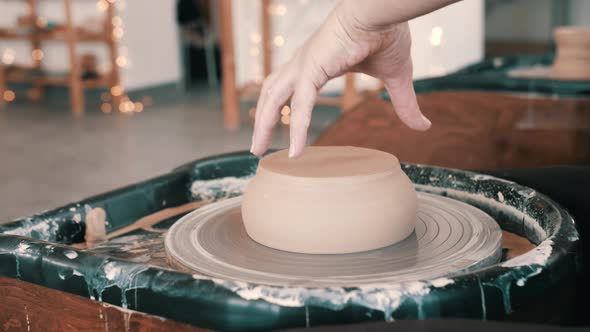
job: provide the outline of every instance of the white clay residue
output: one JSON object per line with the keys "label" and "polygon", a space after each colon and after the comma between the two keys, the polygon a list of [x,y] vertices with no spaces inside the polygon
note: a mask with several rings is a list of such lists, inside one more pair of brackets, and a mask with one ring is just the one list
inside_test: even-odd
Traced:
{"label": "white clay residue", "polygon": [[493,66],[496,68],[501,67],[504,63],[504,59],[500,57],[497,57],[493,58]]}
{"label": "white clay residue", "polygon": [[528,279],[541,273],[543,269],[541,267],[537,267],[534,272],[531,273],[524,277],[520,278],[516,281],[516,285],[520,287],[523,287]]}
{"label": "white clay residue", "polygon": [[[499,266],[507,268],[517,268],[517,270],[511,270],[500,276],[493,281],[480,283],[481,287],[485,286],[494,287],[501,290],[505,312],[508,314],[512,312],[510,293],[511,286],[515,284],[520,287],[524,286],[528,279],[542,272],[553,250],[553,242],[552,238],[548,237],[546,232],[536,220],[527,214],[510,205],[488,197],[481,193],[468,193],[456,190],[445,188],[439,188],[423,185],[416,186],[425,192],[438,193],[445,192],[448,196],[454,198],[467,202],[472,202],[480,205],[484,205],[491,209],[511,214],[517,220],[521,220],[525,226],[535,232],[537,238],[542,239],[541,243],[534,249],[500,264]],[[482,305],[484,320],[486,315],[485,308],[485,299],[482,287]],[[526,192],[526,195],[534,196],[530,192]],[[498,195],[498,200],[504,197]]]}
{"label": "white clay residue", "polygon": [[[533,264],[533,265],[518,266],[517,269],[508,270],[504,273],[498,276],[492,281],[480,283],[480,287],[485,286],[496,288],[501,292],[505,314],[509,314],[513,312],[511,294],[511,289],[514,284],[519,287],[523,287],[530,278],[540,274],[543,270],[543,266]],[[483,289],[482,291],[482,306],[485,306],[485,297],[483,297]]]}
{"label": "white clay residue", "polygon": [[553,241],[549,238],[540,243],[536,248],[525,253],[519,256],[513,258],[499,265],[505,267],[515,267],[537,265],[541,266],[545,266],[547,260],[550,256],[552,252]]}
{"label": "white clay residue", "polygon": [[100,244],[92,248],[92,253],[105,253],[117,258],[122,258],[130,260],[137,263],[146,263],[150,261],[155,251],[162,249],[161,246],[163,245],[162,234],[154,233],[150,233],[146,234],[121,236]]}
{"label": "white clay residue", "polygon": [[75,270],[63,270],[58,272],[58,277],[63,280],[65,280],[73,276],[82,276],[83,278],[83,274],[77,270],[73,269]]}
{"label": "white clay residue", "polygon": [[26,315],[26,321],[27,327],[27,331],[31,331],[31,324],[30,320],[27,306],[25,305],[24,307]]}
{"label": "white clay residue", "polygon": [[536,220],[529,215],[508,204],[499,202],[492,198],[487,197],[482,193],[470,193],[448,188],[442,188],[425,185],[417,185],[415,187],[421,191],[438,194],[445,192],[449,197],[454,198],[467,203],[476,202],[487,206],[492,209],[498,210],[508,214],[512,214],[514,218],[521,220],[527,227],[531,228],[538,237],[542,239],[547,239],[547,233]]}
{"label": "white clay residue", "polygon": [[441,288],[453,283],[455,282],[451,279],[447,278],[439,278],[430,281],[431,285],[437,288]]}
{"label": "white clay residue", "polygon": [[27,243],[23,242],[20,242],[18,246],[14,249],[15,259],[15,263],[16,275],[17,279],[21,279],[20,262],[19,256],[25,255],[28,254],[28,249],[29,251],[30,247]]}
{"label": "white clay residue", "polygon": [[[417,318],[423,318],[422,305],[422,297],[430,293],[432,289],[444,287],[454,283],[453,279],[445,278],[440,278],[428,281],[419,281],[399,283],[390,285],[368,285],[348,290],[340,287],[314,288],[279,287],[249,284],[244,282],[228,281],[210,278],[215,284],[229,289],[246,300],[262,300],[278,305],[292,307],[303,307],[309,305],[316,305],[335,310],[341,309],[348,305],[353,304],[384,312],[385,320],[394,320],[393,314],[402,303],[409,299],[415,302],[418,306]],[[206,277],[196,276],[200,279],[207,279]]]}
{"label": "white clay residue", "polygon": [[479,280],[479,276],[477,279],[480,292],[481,304],[482,316],[482,320],[487,320],[487,307],[486,303],[485,292],[482,284],[480,278]]}
{"label": "white clay residue", "polygon": [[193,279],[200,280],[212,280],[211,278],[204,275],[196,274],[194,274],[192,275]]}
{"label": "white clay residue", "polygon": [[26,253],[29,248],[30,250],[30,246],[24,242],[20,242],[18,246],[15,251],[17,253],[22,254]]}
{"label": "white clay residue", "polygon": [[246,186],[252,177],[228,177],[211,180],[198,180],[193,182],[191,186],[191,191],[195,199],[206,200],[211,200],[223,197],[228,197],[240,195],[245,191]]}
{"label": "white clay residue", "polygon": [[511,184],[515,184],[514,182],[500,178],[495,177],[487,175],[480,174],[476,174],[471,176],[471,179],[477,181],[483,181],[490,180],[502,182]]}
{"label": "white clay residue", "polygon": [[131,265],[125,262],[113,261],[106,259],[102,265],[98,269],[80,270],[74,271],[74,275],[80,276],[84,278],[88,286],[88,291],[92,300],[95,300],[95,291],[98,296],[98,300],[102,302],[102,294],[104,290],[110,287],[115,286],[119,288],[121,292],[121,305],[124,309],[128,307],[126,292],[130,290],[135,290],[139,288],[148,288],[148,279],[142,279],[140,274],[150,267],[146,265]]}
{"label": "white clay residue", "polygon": [[518,194],[528,199],[529,199],[536,196],[536,192],[534,190],[530,189],[525,189],[527,190],[522,190],[518,191]]}
{"label": "white clay residue", "polygon": [[114,262],[110,262],[106,264],[105,263],[104,268],[105,276],[107,280],[114,280],[115,278],[121,271]]}
{"label": "white clay residue", "polygon": [[56,242],[56,235],[61,219],[57,218],[49,218],[33,222],[31,218],[27,218],[22,222],[22,226],[16,229],[10,230],[3,233],[7,235],[14,235],[33,238],[45,241]]}
{"label": "white clay residue", "polygon": [[66,250],[65,252],[64,250],[64,255],[69,259],[74,259],[78,257],[78,255],[75,251],[71,250]]}

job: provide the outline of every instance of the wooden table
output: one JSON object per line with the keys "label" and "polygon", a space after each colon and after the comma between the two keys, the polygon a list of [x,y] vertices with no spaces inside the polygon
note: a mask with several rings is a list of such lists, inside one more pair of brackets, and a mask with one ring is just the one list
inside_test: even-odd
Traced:
{"label": "wooden table", "polygon": [[344,114],[318,138],[315,145],[351,145],[373,148],[393,153],[403,162],[425,164],[464,169],[490,169],[536,167],[563,164],[590,164],[590,99],[558,98],[517,95],[510,95],[505,93],[445,91],[418,95],[418,102],[423,112],[434,124],[428,132],[413,131],[404,126],[396,116],[389,101],[375,98],[367,100],[353,110]]}
{"label": "wooden table", "polygon": [[169,320],[159,317],[153,316],[85,298],[18,280],[0,277],[0,331],[164,331],[187,332],[203,332],[207,330]]}

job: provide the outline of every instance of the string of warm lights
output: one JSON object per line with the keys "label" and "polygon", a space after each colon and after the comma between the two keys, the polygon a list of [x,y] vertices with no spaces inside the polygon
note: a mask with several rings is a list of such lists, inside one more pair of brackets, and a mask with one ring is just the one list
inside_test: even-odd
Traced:
{"label": "string of warm lights", "polygon": [[[150,96],[145,96],[141,102],[135,102],[130,99],[121,85],[116,85],[111,87],[109,91],[101,95],[101,99],[102,103],[100,108],[102,112],[109,113],[113,111],[113,102],[116,98],[120,98],[120,102],[118,105],[118,111],[125,113],[138,113],[143,111],[145,106],[154,103]],[[126,68],[132,64],[128,57],[128,52],[125,46],[119,45],[124,33],[123,19],[119,15],[115,14],[111,19],[112,29],[112,36],[119,46],[115,61],[115,65],[120,68]],[[96,9],[100,14],[104,15],[111,5],[117,5],[116,7],[119,12],[123,11],[126,7],[126,0],[97,0],[96,5]],[[5,48],[0,59],[5,66],[11,66],[15,64],[16,56],[15,50],[11,48]],[[31,59],[37,63],[44,58],[44,52],[40,49],[36,48],[31,51]],[[13,90],[5,90],[1,96],[5,101],[10,102],[15,101],[16,95]],[[40,16],[36,18],[35,25],[42,30],[48,27],[48,21],[45,17]],[[33,100],[40,96],[40,92],[35,88],[31,88],[26,94]],[[102,76],[110,69],[107,63],[99,64],[97,69]],[[107,28],[107,25],[102,28]]]}
{"label": "string of warm lights", "polygon": [[[1,59],[2,63],[7,66],[13,65],[16,57],[16,55],[14,49],[10,48],[6,48],[3,53]],[[15,92],[13,90],[7,89],[2,93],[2,99],[6,102],[11,102],[15,100],[16,96]]]}
{"label": "string of warm lights", "polygon": [[[6,48],[3,53],[1,60],[4,65],[9,66],[14,65],[16,57],[16,53],[14,49],[10,48]],[[41,61],[44,57],[44,52],[40,49],[33,49],[31,52],[31,59],[36,62]],[[36,18],[35,23],[36,27],[40,29],[44,29],[48,26],[48,22],[46,18],[40,16]],[[10,90],[6,90],[2,97],[5,101],[10,102],[14,101],[16,99],[16,95],[14,91]],[[32,88],[27,91],[27,95],[30,99],[35,100],[39,98],[41,94],[38,88]]]}
{"label": "string of warm lights", "polygon": [[[446,68],[438,62],[441,58],[440,54],[445,43],[446,39],[445,32],[440,21],[435,23],[430,30],[426,41],[435,53],[436,60],[430,62],[430,75],[437,75],[444,74]],[[260,83],[262,80],[262,66],[258,65],[261,61],[262,51],[262,39],[260,31],[252,31],[249,35],[248,55],[254,59],[254,65],[250,67],[253,72],[255,82]],[[275,0],[267,9],[270,16],[280,20],[290,12],[288,5],[289,1],[279,1]],[[279,48],[284,47],[287,43],[287,37],[277,33],[272,36],[271,41],[273,48]],[[281,122],[287,126],[290,121],[290,109],[286,106],[281,112]],[[375,79],[365,74],[357,74],[361,82],[368,82]],[[309,5],[309,0],[299,0],[299,5]],[[253,107],[249,112],[250,117],[253,119],[256,111]],[[297,10],[293,10],[295,13]]]}
{"label": "string of warm lights", "polygon": [[[104,113],[111,113],[113,109],[112,102],[114,98],[120,98],[120,101],[118,105],[118,111],[120,112],[129,114],[142,112],[144,109],[144,103],[132,101],[125,92],[124,88],[120,85],[111,86],[109,93],[104,93],[101,98],[103,102],[101,106],[101,111]],[[124,34],[124,28],[122,16],[114,15],[111,21],[113,29],[112,30],[113,38],[119,43]],[[125,0],[97,0],[96,7],[99,12],[105,12],[111,3],[113,6],[116,2],[118,11],[122,11],[126,8],[126,4]],[[130,65],[127,49],[125,46],[120,46],[118,50],[118,55],[115,60],[115,65],[121,68],[124,68]]]}
{"label": "string of warm lights", "polygon": [[445,74],[445,67],[441,63],[441,57],[440,55],[442,46],[445,42],[444,37],[444,31],[442,27],[437,25],[431,28],[429,39],[430,44],[434,50],[435,54],[435,60],[431,60],[429,74],[432,76],[439,76]]}
{"label": "string of warm lights", "polygon": [[[103,94],[101,109],[105,114],[113,111],[112,101],[116,98],[121,98],[117,110],[123,113],[131,113],[143,111],[145,105],[141,102],[132,102],[121,85],[111,86],[109,93]],[[249,37],[250,45],[248,49],[248,55],[256,59],[253,69],[256,83],[261,83],[263,76],[263,71],[261,63],[262,49],[262,37],[260,31],[253,31]],[[439,25],[434,25],[431,29],[428,38],[428,42],[433,49],[439,52],[445,42],[445,34],[443,28]],[[120,44],[125,32],[123,19],[116,13],[112,18],[112,37]],[[126,0],[96,0],[96,7],[97,11],[104,14],[111,4],[116,4],[117,11],[122,12],[126,7]],[[289,8],[285,3],[277,1],[269,5],[268,12],[272,17],[278,18],[286,16],[289,12]],[[115,65],[121,68],[128,68],[131,64],[128,55],[128,49],[121,44],[118,48],[118,55],[115,60]],[[16,58],[15,50],[7,47],[2,54],[1,61],[8,66],[13,65]],[[274,48],[280,48],[285,46],[287,42],[286,37],[278,33],[271,37],[271,42]],[[444,71],[444,67],[433,62],[430,66],[430,75],[441,75]],[[32,49],[31,57],[35,62],[43,59],[45,53],[40,49]],[[290,110],[287,108],[282,110],[281,122],[287,126],[290,121]],[[16,98],[14,91],[7,90],[2,97],[7,101],[12,101]],[[38,17],[36,22],[39,27],[46,27],[48,23],[46,18]],[[108,66],[106,62],[99,65],[99,72],[104,73],[108,71]],[[369,77],[365,75],[360,75],[360,81],[369,81]],[[309,0],[299,0],[300,5],[307,5]],[[253,118],[255,110],[251,109],[249,113]]]}
{"label": "string of warm lights", "polygon": [[14,49],[10,48],[6,48],[3,53],[2,58],[2,62],[6,65],[10,65],[14,64],[14,63],[16,56]]}
{"label": "string of warm lights", "polygon": [[[250,35],[250,42],[251,44],[249,48],[248,53],[251,57],[256,58],[256,65],[254,66],[255,76],[255,81],[258,85],[262,82],[263,76],[263,71],[260,58],[262,45],[262,37],[260,32],[252,32]],[[271,3],[268,8],[268,12],[271,17],[284,17],[288,12],[287,6],[282,3]],[[281,111],[281,123],[287,126],[290,122],[290,108],[286,105]],[[272,39],[272,43],[275,48],[279,48],[284,46],[286,41],[284,36],[280,34],[276,34]],[[254,118],[256,111],[254,107],[249,110],[249,117]],[[306,4],[308,2],[300,0],[301,4]]]}

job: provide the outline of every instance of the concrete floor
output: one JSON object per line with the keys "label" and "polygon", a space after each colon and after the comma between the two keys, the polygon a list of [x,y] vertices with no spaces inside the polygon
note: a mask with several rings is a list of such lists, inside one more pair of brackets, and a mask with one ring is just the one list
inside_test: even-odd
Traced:
{"label": "concrete floor", "polygon": [[[49,103],[34,104],[24,101],[12,103],[0,112],[0,223],[62,205],[164,173],[179,165],[198,158],[226,152],[249,149],[252,126],[244,108],[242,129],[233,131],[225,130],[222,125],[221,100],[219,92],[201,88],[174,98],[166,98],[175,101],[160,103],[154,96],[154,105],[145,109],[142,113],[130,115],[118,113],[104,114],[95,109],[89,109],[82,118],[74,118],[67,108]],[[310,141],[314,140],[325,127],[338,116],[338,109],[330,108],[315,112],[310,133]],[[288,146],[288,130],[281,128],[276,131],[273,147],[281,148]]]}

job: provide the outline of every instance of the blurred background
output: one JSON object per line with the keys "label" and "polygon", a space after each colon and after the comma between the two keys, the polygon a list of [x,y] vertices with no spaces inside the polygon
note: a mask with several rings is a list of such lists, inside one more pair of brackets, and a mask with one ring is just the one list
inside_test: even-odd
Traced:
{"label": "blurred background", "polygon": [[[0,223],[143,180],[168,171],[181,164],[202,157],[249,148],[259,83],[277,66],[288,60],[294,51],[322,22],[338,1],[334,0],[157,0],[0,0]],[[323,90],[310,128],[310,143],[369,145],[397,153],[402,161],[431,163],[449,167],[472,168],[517,167],[524,165],[516,157],[500,155],[515,136],[502,136],[502,142],[493,141],[493,150],[484,144],[499,135],[497,129],[518,128],[528,145],[512,153],[530,161],[532,156],[557,156],[539,161],[538,165],[586,163],[588,150],[588,91],[578,87],[588,80],[576,78],[575,85],[547,76],[556,50],[554,31],[559,26],[590,26],[590,0],[467,0],[411,21],[415,78],[425,84],[438,77],[458,78],[451,75],[464,68],[497,68],[505,76],[492,76],[489,71],[472,78],[463,73],[461,87],[454,86],[454,90],[478,90],[479,94],[435,95],[421,101],[421,107],[433,110],[447,107],[456,117],[440,121],[442,127],[472,129],[483,124],[482,130],[458,137],[453,130],[439,133],[440,137],[453,139],[439,151],[447,156],[441,159],[432,152],[428,158],[398,149],[399,141],[410,147],[428,143],[429,136],[374,137],[374,143],[350,139],[363,133],[347,125],[347,121],[380,128],[391,134],[398,124],[362,112],[391,108],[379,82],[364,75],[351,74],[331,81]],[[273,146],[279,149],[288,145],[289,108],[284,108]],[[560,130],[556,146],[543,145],[529,154],[526,149],[547,133],[539,130]],[[542,108],[544,120],[525,129],[522,118],[529,120]],[[499,89],[516,100],[502,104],[491,94]],[[477,120],[462,122],[473,108],[486,111]],[[508,121],[503,112],[513,107],[524,116]],[[510,92],[505,83],[527,85],[528,89]],[[510,75],[504,65],[523,62]],[[568,123],[553,121],[569,113]],[[549,106],[531,100],[554,100]],[[482,147],[463,146],[476,140]],[[478,85],[493,79],[498,85]],[[537,88],[549,84],[551,91]],[[451,83],[438,85],[444,91]],[[465,156],[466,163],[455,162]],[[485,114],[500,114],[490,119]],[[338,138],[346,134],[347,142]]]}

